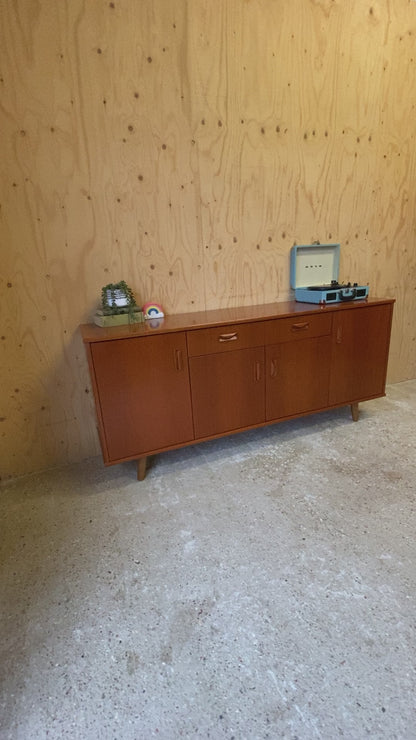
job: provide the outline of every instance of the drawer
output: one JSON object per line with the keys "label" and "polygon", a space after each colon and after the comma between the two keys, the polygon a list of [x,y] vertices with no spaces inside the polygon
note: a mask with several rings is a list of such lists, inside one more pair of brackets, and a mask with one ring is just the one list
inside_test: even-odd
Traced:
{"label": "drawer", "polygon": [[317,315],[295,316],[287,318],[272,320],[265,322],[265,344],[271,344],[299,340],[307,338],[329,335],[332,329],[332,314],[319,314]]}
{"label": "drawer", "polygon": [[245,324],[224,325],[216,328],[202,329],[187,332],[188,352],[188,356],[196,356],[216,353],[261,346],[264,345],[264,321]]}

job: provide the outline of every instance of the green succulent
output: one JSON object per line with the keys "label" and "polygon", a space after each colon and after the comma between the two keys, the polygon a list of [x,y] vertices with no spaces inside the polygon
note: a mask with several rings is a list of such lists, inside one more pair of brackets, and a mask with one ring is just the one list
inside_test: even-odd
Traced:
{"label": "green succulent", "polygon": [[[111,283],[102,287],[101,295],[102,311],[104,315],[108,315],[131,314],[135,311],[139,310],[132,291],[125,281],[121,281],[117,283]],[[126,298],[126,305],[117,307],[116,300],[122,298]]]}

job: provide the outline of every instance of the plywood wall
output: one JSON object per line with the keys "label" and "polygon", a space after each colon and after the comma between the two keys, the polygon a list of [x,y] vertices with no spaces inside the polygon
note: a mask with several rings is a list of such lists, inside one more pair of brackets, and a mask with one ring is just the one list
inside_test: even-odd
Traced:
{"label": "plywood wall", "polygon": [[372,295],[397,297],[389,375],[390,382],[416,376],[415,134],[416,104],[416,3],[409,0],[357,2],[353,0],[86,0],[3,0],[0,6],[1,183],[0,204],[1,273],[0,314],[0,473],[2,478],[99,453],[87,366],[77,327],[91,317],[104,284],[126,278],[139,301],[160,300],[168,312],[278,301],[289,297],[289,253],[292,243],[332,240],[342,244],[341,278],[370,282]]}

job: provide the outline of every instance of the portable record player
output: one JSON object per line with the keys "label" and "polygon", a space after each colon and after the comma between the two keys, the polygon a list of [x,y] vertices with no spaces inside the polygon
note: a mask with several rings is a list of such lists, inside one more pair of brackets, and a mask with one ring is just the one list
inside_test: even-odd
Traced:
{"label": "portable record player", "polygon": [[369,287],[349,282],[345,284],[338,282],[340,254],[340,244],[313,244],[309,245],[296,245],[291,248],[291,261],[290,274],[291,286],[295,291],[295,300],[301,302],[326,304],[365,299],[369,293]]}

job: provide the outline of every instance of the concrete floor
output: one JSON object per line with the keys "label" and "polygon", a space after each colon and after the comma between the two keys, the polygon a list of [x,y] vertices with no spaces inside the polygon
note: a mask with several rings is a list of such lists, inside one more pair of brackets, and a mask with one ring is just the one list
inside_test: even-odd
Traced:
{"label": "concrete floor", "polygon": [[388,387],[388,397],[361,405],[361,420],[354,424],[345,408],[157,456],[144,483],[136,482],[134,463],[104,469],[100,459],[18,480],[0,488],[1,525],[1,657],[0,739],[89,738],[128,740],[190,738],[236,739],[294,738],[416,738],[416,536],[416,380]]}

